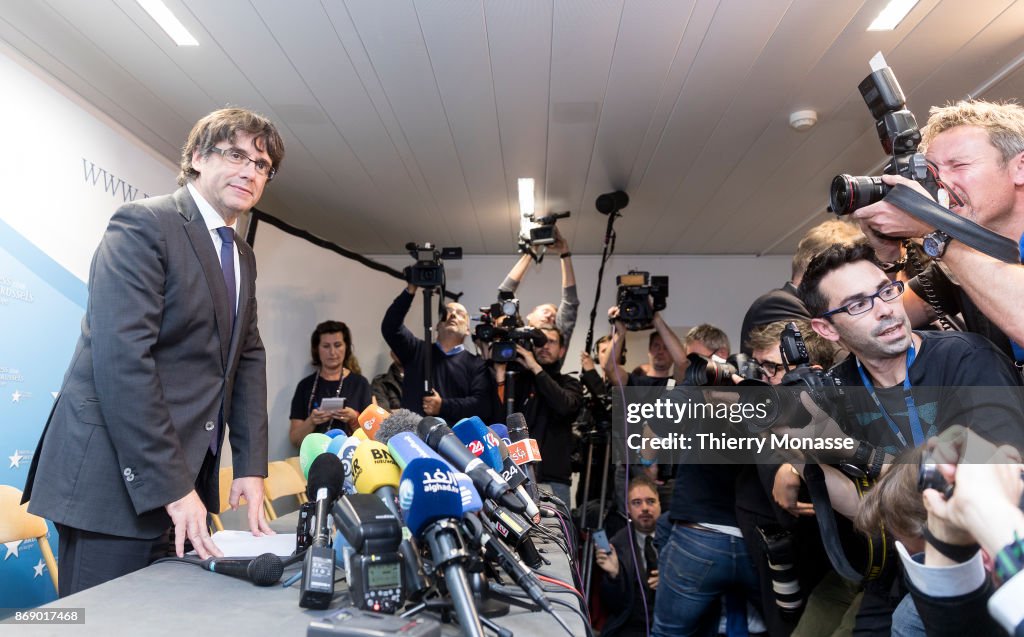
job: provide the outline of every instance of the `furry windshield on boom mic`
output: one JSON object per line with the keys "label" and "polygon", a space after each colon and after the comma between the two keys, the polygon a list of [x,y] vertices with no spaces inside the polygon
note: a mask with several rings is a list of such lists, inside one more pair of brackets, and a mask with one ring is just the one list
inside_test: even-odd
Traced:
{"label": "furry windshield on boom mic", "polygon": [[375,440],[386,445],[391,438],[399,433],[405,432],[416,433],[418,424],[423,418],[422,416],[406,409],[398,409],[391,412],[391,415],[383,421],[376,433]]}

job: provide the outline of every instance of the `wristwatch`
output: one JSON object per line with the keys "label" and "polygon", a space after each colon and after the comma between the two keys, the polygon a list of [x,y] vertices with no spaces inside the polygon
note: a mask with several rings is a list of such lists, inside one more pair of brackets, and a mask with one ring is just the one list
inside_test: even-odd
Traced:
{"label": "wristwatch", "polygon": [[940,230],[935,230],[934,232],[924,235],[923,240],[923,251],[929,256],[934,259],[940,259],[943,255],[951,239],[949,235]]}

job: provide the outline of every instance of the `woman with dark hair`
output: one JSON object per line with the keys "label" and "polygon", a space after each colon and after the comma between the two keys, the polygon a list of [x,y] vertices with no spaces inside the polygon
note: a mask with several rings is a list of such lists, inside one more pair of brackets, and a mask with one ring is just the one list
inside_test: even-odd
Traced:
{"label": "woman with dark hair", "polygon": [[[339,428],[350,434],[357,425],[358,415],[371,403],[371,391],[369,383],[362,375],[354,351],[350,330],[346,324],[336,321],[326,321],[317,325],[311,336],[311,349],[312,363],[318,370],[298,383],[291,405],[289,438],[294,446],[299,447],[304,437],[313,432],[323,433],[333,428]],[[345,406],[339,409],[320,409],[324,398],[345,398]]]}

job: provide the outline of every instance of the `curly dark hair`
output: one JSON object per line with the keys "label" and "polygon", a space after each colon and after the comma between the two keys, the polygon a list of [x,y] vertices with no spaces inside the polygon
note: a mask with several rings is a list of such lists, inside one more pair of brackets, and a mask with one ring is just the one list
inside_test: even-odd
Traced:
{"label": "curly dark hair", "polygon": [[320,367],[321,363],[318,350],[322,336],[328,334],[341,333],[346,346],[346,353],[343,365],[353,373],[360,374],[361,370],[354,351],[350,329],[344,322],[330,320],[319,323],[312,333],[310,341],[313,366]]}
{"label": "curly dark hair", "polygon": [[861,261],[876,262],[875,252],[868,244],[857,244],[853,245],[836,243],[830,246],[813,257],[808,265],[798,289],[798,295],[812,317],[819,317],[829,309],[827,300],[820,290],[820,284],[823,278],[830,273],[845,265]]}

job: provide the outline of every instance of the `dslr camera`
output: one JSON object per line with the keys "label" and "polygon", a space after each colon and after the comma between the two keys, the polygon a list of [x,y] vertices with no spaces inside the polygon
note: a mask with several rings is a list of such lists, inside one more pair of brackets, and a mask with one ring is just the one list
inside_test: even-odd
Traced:
{"label": "dslr camera", "polygon": [[669,293],[668,276],[651,276],[649,272],[634,270],[616,277],[617,289],[616,304],[619,311],[618,319],[624,323],[627,330],[636,331],[652,329],[654,314],[666,308],[666,300]]}
{"label": "dslr camera", "polygon": [[755,360],[742,353],[733,354],[725,362],[716,356],[708,358],[692,352],[688,357],[690,364],[687,370],[684,384],[692,386],[730,386],[735,385],[732,375],[738,375],[745,380],[756,381],[759,385],[763,376],[763,371],[760,365]]}
{"label": "dslr camera", "polygon": [[488,307],[481,307],[480,323],[476,327],[474,333],[475,340],[490,344],[490,359],[496,362],[511,362],[517,359],[516,345],[520,345],[531,352],[536,347],[542,346],[548,338],[537,328],[523,326],[519,311],[519,300],[510,292],[499,292],[498,301]]}
{"label": "dslr camera", "polygon": [[841,382],[831,373],[811,365],[806,345],[798,326],[790,321],[783,330],[780,340],[780,353],[787,372],[783,377],[779,387],[774,387],[766,383],[750,383],[764,386],[769,409],[766,418],[746,421],[749,433],[761,433],[778,424],[794,428],[801,428],[810,423],[811,416],[800,400],[800,393],[806,391],[814,403],[828,413],[834,420],[838,420],[841,412],[843,394]]}
{"label": "dslr camera", "polygon": [[[921,133],[914,115],[907,109],[905,96],[890,67],[884,66],[869,75],[857,86],[875,121],[876,130],[883,149],[891,158],[883,170],[883,174],[898,175],[919,182],[937,200],[941,185],[934,165],[930,164],[918,150],[921,139]],[[829,197],[831,211],[841,216],[881,200],[892,188],[883,182],[880,176],[853,176],[841,173],[832,180]]]}
{"label": "dslr camera", "polygon": [[432,243],[425,243],[421,245],[411,242],[406,244],[406,248],[416,261],[413,265],[406,267],[403,272],[407,283],[422,288],[445,287],[445,279],[444,260],[460,260],[462,256],[462,247],[437,249]]}

